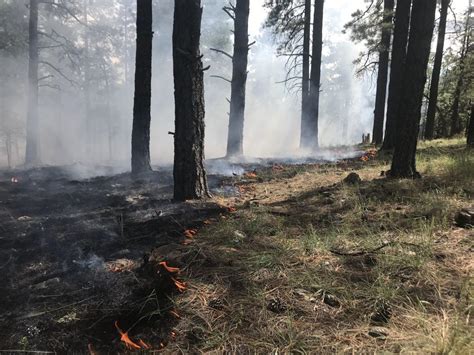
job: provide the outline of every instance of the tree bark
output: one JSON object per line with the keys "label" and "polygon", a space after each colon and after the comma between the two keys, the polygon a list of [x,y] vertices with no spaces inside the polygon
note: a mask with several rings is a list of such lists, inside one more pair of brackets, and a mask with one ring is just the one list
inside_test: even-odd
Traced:
{"label": "tree bark", "polygon": [[440,75],[442,63],[446,30],[447,17],[449,5],[451,0],[442,0],[441,2],[440,17],[438,35],[437,44],[430,88],[430,93],[424,137],[425,139],[430,140],[434,138],[434,129],[439,87]]}
{"label": "tree bark", "polygon": [[313,22],[313,33],[312,52],[311,71],[310,80],[309,105],[310,111],[309,120],[306,125],[302,129],[302,133],[301,146],[305,149],[316,150],[319,146],[319,106],[320,96],[321,74],[322,55],[323,33],[324,0],[315,0]]}
{"label": "tree bark", "polygon": [[406,57],[410,19],[410,13],[412,0],[397,0],[395,16],[395,23],[392,48],[392,55],[390,71],[390,79],[387,106],[387,115],[384,142],[383,140],[382,150],[393,150],[398,132],[397,125],[398,112],[400,104],[401,90],[403,79],[403,75]]}
{"label": "tree bark", "polygon": [[436,5],[436,0],[418,0],[413,3],[409,41],[407,53],[406,64],[403,77],[402,94],[400,103],[403,103],[400,107],[398,120],[400,123],[399,127],[400,133],[397,139],[391,167],[390,175],[394,177],[407,178],[412,178],[419,177],[419,173],[416,170],[416,152],[420,121],[424,87],[426,82],[427,76],[426,72],[430,54],[430,47],[432,38],[435,19]]}
{"label": "tree bark", "polygon": [[471,102],[471,109],[469,122],[467,132],[467,145],[473,147],[474,145],[474,102]]}
{"label": "tree bark", "polygon": [[152,45],[153,35],[152,24],[153,20],[152,15],[152,0],[137,0],[137,26],[135,88],[133,115],[132,146],[132,174],[136,175],[146,172],[151,171],[150,160],[150,133],[151,111],[151,88],[152,66]]}
{"label": "tree bark", "polygon": [[459,66],[459,74],[455,89],[453,102],[451,108],[451,125],[450,136],[453,136],[462,132],[462,128],[459,114],[461,97],[462,92],[464,83],[465,67],[465,61],[469,51],[470,35],[471,37],[472,32],[470,28],[470,16],[468,15],[465,23],[463,41],[460,55]]}
{"label": "tree bark", "polygon": [[373,136],[373,143],[378,144],[376,145],[382,144],[383,138],[383,132],[385,113],[385,109],[387,88],[388,76],[389,58],[392,29],[392,24],[394,4],[394,0],[384,0],[384,14],[382,26],[382,31],[379,55],[378,72],[377,83],[376,98],[374,114]]}
{"label": "tree bark", "polygon": [[205,114],[203,72],[203,66],[200,51],[200,37],[202,10],[200,0],[175,0],[174,24],[173,33],[173,53],[175,97],[175,125],[174,146],[175,150],[174,165],[174,199],[181,201],[192,199],[198,199],[209,196],[206,173],[204,166],[204,139],[205,129],[204,118]]}
{"label": "tree bark", "polygon": [[245,110],[247,72],[249,45],[249,0],[237,0],[235,8],[234,33],[234,49],[232,61],[233,63],[233,71],[231,85],[231,97],[229,121],[227,149],[227,157],[243,155],[244,114]]}
{"label": "tree bark", "polygon": [[310,87],[310,48],[311,26],[311,0],[305,0],[304,17],[303,49],[302,76],[302,95],[301,118],[301,125],[300,144],[301,148],[307,148],[307,130],[311,117],[311,113],[309,93]]}
{"label": "tree bark", "polygon": [[38,60],[39,56],[38,49],[38,0],[30,0],[30,7],[29,11],[30,15],[29,22],[29,51],[28,74],[28,92],[27,127],[26,149],[25,160],[27,166],[40,164],[40,135],[39,128],[38,105]]}
{"label": "tree bark", "polygon": [[96,132],[93,128],[93,123],[91,115],[91,87],[90,83],[91,79],[90,54],[90,42],[89,38],[88,15],[88,0],[83,0],[84,32],[84,53],[83,57],[84,65],[84,83],[83,87],[84,97],[84,105],[85,109],[84,112],[86,127],[86,151],[88,156],[92,156],[95,152],[94,147],[96,141],[95,136]]}

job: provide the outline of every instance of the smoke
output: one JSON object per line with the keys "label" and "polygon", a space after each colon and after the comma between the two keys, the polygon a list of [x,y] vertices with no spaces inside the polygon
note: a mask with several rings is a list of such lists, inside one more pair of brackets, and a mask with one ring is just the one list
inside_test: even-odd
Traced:
{"label": "smoke", "polygon": [[[40,102],[41,154],[43,163],[53,165],[75,164],[73,168],[90,165],[113,165],[121,172],[129,168],[133,99],[133,82],[135,47],[135,2],[127,0],[95,0],[90,7],[90,66],[93,70],[89,85],[91,89],[90,109],[87,113],[84,101],[84,41],[85,31],[83,26],[72,19],[61,21],[61,17],[46,15],[46,9],[41,7],[40,31],[50,34],[58,33],[53,40],[42,39],[43,45],[59,42],[64,47],[41,50],[40,58],[61,69],[61,74],[48,67],[41,68]],[[290,157],[298,155],[301,104],[299,94],[288,92],[283,84],[276,84],[285,78],[285,58],[276,56],[276,41],[270,30],[263,27],[266,15],[262,0],[251,0],[250,42],[257,41],[250,50],[244,145],[245,154],[250,157]],[[342,33],[343,25],[348,22],[353,11],[366,5],[363,0],[325,1],[324,39],[320,123],[320,141],[323,147],[350,145],[360,142],[362,133],[370,133],[373,117],[374,86],[372,77],[356,78],[353,62],[362,48],[350,41],[349,36]],[[232,53],[232,22],[221,9],[228,0],[203,0],[202,49],[204,64],[212,66],[205,74],[206,128],[206,155],[209,159],[222,157],[225,153],[227,135],[230,87],[226,81],[211,76],[231,77],[231,60],[210,50],[215,47]],[[167,133],[174,130],[174,105],[172,67],[172,50],[173,0],[162,0],[155,3],[152,102],[151,155],[153,164],[170,164],[173,159],[173,136]],[[9,54],[0,50],[0,165],[18,166],[22,164],[25,146],[25,125],[27,94],[27,52],[25,48],[17,53]],[[28,17],[24,0],[17,10],[21,12],[20,20],[24,22]],[[74,0],[71,4],[81,9],[82,0]],[[6,30],[0,25],[0,36]],[[454,4],[462,10],[459,0]],[[63,51],[65,45],[70,52]],[[331,152],[324,157],[330,159]]]}

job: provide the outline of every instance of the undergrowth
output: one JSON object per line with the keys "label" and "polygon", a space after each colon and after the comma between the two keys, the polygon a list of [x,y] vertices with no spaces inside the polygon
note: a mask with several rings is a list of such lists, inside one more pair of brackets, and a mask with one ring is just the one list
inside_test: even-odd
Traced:
{"label": "undergrowth", "polygon": [[[472,274],[472,231],[453,226],[455,211],[472,203],[474,172],[474,154],[464,148],[460,142],[451,140],[421,144],[418,156],[418,166],[423,178],[418,180],[392,180],[380,176],[380,171],[387,170],[387,156],[369,161],[365,166],[358,162],[328,167],[299,167],[272,179],[267,169],[263,180],[247,189],[238,200],[223,201],[237,206],[237,211],[216,221],[200,231],[192,247],[200,251],[201,259],[189,267],[188,278],[190,289],[175,302],[182,315],[175,344],[169,347],[170,352],[293,353],[357,353],[389,352],[467,354],[473,348],[470,315],[473,302]],[[362,183],[354,185],[345,185],[341,181],[353,167],[362,176]],[[248,205],[247,200],[259,201]]]}

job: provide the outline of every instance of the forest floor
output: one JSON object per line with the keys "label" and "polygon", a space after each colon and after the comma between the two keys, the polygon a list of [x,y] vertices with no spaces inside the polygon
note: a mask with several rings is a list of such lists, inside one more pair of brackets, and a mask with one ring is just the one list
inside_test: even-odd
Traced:
{"label": "forest floor", "polygon": [[[462,140],[439,141],[422,143],[418,154],[418,166],[423,178],[416,180],[396,180],[382,177],[380,172],[389,169],[389,156],[376,156],[373,150],[360,159],[325,165],[276,166],[245,175],[255,181],[239,184],[240,196],[222,199],[221,203],[236,208],[230,215],[200,230],[189,247],[204,256],[201,263],[195,260],[184,272],[188,287],[185,293],[174,301],[181,318],[174,330],[177,339],[166,348],[171,352],[290,353],[343,353],[406,352],[413,353],[466,354],[472,351],[473,324],[470,318],[473,302],[474,230],[457,227],[454,222],[456,212],[462,208],[473,207],[474,181],[474,152],[466,150]],[[361,176],[361,183],[349,184],[341,182],[349,173],[354,171]]]}
{"label": "forest floor", "polygon": [[[327,163],[286,164],[279,162],[264,167],[257,162],[243,167],[247,172],[240,176],[211,178],[213,199],[205,202],[176,204],[170,200],[172,175],[162,172],[148,176],[139,184],[126,175],[77,182],[59,174],[45,180],[40,171],[17,176],[17,183],[6,174],[0,181],[0,350],[33,350],[98,354],[131,350],[167,353],[307,353],[362,352],[469,353],[473,346],[470,314],[473,302],[474,230],[455,226],[455,214],[462,208],[473,207],[474,181],[474,155],[461,140],[440,140],[420,145],[417,164],[423,178],[416,180],[386,179],[380,172],[389,169],[389,158],[366,146],[363,157]],[[342,182],[352,172],[356,172],[362,181]]]}

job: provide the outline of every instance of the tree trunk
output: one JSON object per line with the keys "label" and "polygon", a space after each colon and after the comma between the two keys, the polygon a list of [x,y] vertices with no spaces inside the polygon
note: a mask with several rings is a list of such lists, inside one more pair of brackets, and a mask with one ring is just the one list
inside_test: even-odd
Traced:
{"label": "tree trunk", "polygon": [[467,132],[467,145],[473,147],[474,145],[474,102],[471,102],[471,109],[469,122]]}
{"label": "tree trunk", "polygon": [[395,16],[395,23],[392,48],[392,57],[390,71],[390,78],[387,108],[387,115],[384,142],[383,140],[382,150],[393,150],[395,145],[398,130],[397,125],[398,112],[400,104],[401,90],[403,79],[403,75],[406,58],[406,52],[407,48],[410,19],[410,13],[412,0],[397,0]]}
{"label": "tree trunk", "polygon": [[459,74],[455,89],[453,103],[451,107],[451,125],[450,136],[453,136],[462,132],[462,128],[459,113],[461,96],[464,83],[465,67],[465,62],[467,55],[469,51],[469,46],[471,33],[470,24],[470,18],[469,13],[467,17],[466,15],[466,20],[464,30],[463,42],[460,55],[459,66]]}
{"label": "tree trunk", "polygon": [[137,26],[135,88],[133,115],[132,146],[132,174],[136,175],[146,172],[151,171],[150,160],[150,132],[151,110],[151,88],[152,66],[152,42],[153,38],[152,21],[152,0],[137,0]]}
{"label": "tree trunk", "polygon": [[84,53],[83,57],[84,63],[84,83],[83,87],[84,95],[84,112],[86,127],[86,151],[88,156],[95,156],[94,146],[96,141],[95,136],[96,132],[93,128],[93,123],[91,115],[91,92],[90,87],[91,75],[90,60],[89,56],[90,50],[89,29],[88,24],[88,0],[83,0],[83,10],[84,32]]}
{"label": "tree trunk", "polygon": [[378,145],[382,143],[383,139],[383,132],[385,113],[386,96],[388,76],[389,58],[391,40],[392,28],[392,24],[394,4],[394,0],[384,0],[384,14],[382,26],[382,31],[379,55],[378,72],[377,83],[376,98],[374,114],[373,136],[373,143]]}
{"label": "tree trunk", "polygon": [[38,0],[30,0],[29,35],[29,51],[28,74],[28,102],[27,125],[26,151],[25,156],[25,165],[37,165],[40,161],[40,135],[39,128],[38,105],[38,59],[39,55],[38,50]]}
{"label": "tree trunk", "polygon": [[302,95],[301,118],[301,125],[300,144],[301,148],[307,148],[308,140],[306,136],[308,132],[307,131],[311,119],[310,116],[311,114],[309,92],[310,88],[310,48],[311,26],[311,0],[305,0],[304,19],[303,48],[302,77]]}
{"label": "tree trunk", "polygon": [[322,48],[323,40],[323,26],[324,4],[324,0],[315,0],[313,23],[312,63],[311,64],[310,89],[309,98],[310,118],[302,133],[302,148],[314,150],[319,147],[319,141],[318,137],[320,89],[321,79]]}
{"label": "tree trunk", "polygon": [[5,137],[5,145],[7,157],[8,168],[12,168],[12,149],[11,134],[10,132],[6,132]]}
{"label": "tree trunk", "polygon": [[444,47],[446,28],[448,9],[451,0],[442,0],[441,3],[439,27],[438,34],[437,45],[433,69],[430,89],[430,93],[424,138],[430,140],[434,138],[434,129],[437,103],[438,99],[439,83]]}
{"label": "tree trunk", "polygon": [[432,38],[435,19],[436,5],[436,0],[418,0],[413,3],[409,41],[405,68],[403,78],[402,93],[400,103],[404,103],[400,107],[398,119],[400,132],[397,138],[392,163],[390,175],[395,177],[408,178],[414,178],[420,176],[416,170],[416,159],[417,137],[418,137],[424,88],[426,82],[427,76],[426,72],[430,54],[430,47]]}
{"label": "tree trunk", "polygon": [[173,53],[175,97],[175,125],[174,146],[175,150],[174,165],[174,199],[181,201],[192,199],[197,199],[209,196],[206,173],[204,166],[204,139],[205,129],[204,118],[205,112],[204,97],[203,66],[200,51],[200,37],[202,10],[200,0],[175,0],[174,24],[173,33]]}
{"label": "tree trunk", "polygon": [[231,97],[228,134],[227,151],[227,157],[243,155],[243,144],[244,122],[246,91],[247,71],[249,44],[249,33],[248,29],[249,21],[249,0],[237,0],[235,8],[234,33],[233,72],[231,86]]}

